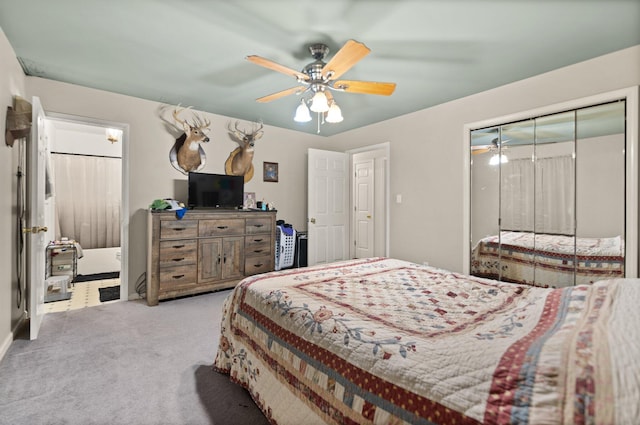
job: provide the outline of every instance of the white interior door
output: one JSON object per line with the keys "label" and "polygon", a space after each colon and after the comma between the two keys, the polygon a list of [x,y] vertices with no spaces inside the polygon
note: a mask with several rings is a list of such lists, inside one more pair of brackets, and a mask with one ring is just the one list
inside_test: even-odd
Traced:
{"label": "white interior door", "polygon": [[45,130],[45,114],[39,99],[35,96],[32,100],[32,123],[31,138],[27,144],[27,174],[28,202],[27,225],[25,230],[27,242],[28,285],[29,301],[30,339],[36,339],[45,313],[44,308],[45,258],[46,244],[45,237],[47,229],[45,225],[45,164],[47,144],[47,138]]}
{"label": "white interior door", "polygon": [[348,222],[349,218],[348,209],[348,154],[339,152],[309,149],[308,156],[308,266],[348,259]]}
{"label": "white interior door", "polygon": [[374,159],[357,160],[354,155],[354,161],[353,165],[354,171],[354,236],[355,258],[368,258],[374,256],[375,237],[374,230],[375,217],[374,212]]}

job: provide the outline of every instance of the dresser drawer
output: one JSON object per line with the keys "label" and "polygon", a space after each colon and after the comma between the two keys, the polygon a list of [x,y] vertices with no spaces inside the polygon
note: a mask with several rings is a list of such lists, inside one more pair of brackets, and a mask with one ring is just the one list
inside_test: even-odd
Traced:
{"label": "dresser drawer", "polygon": [[160,247],[159,266],[162,268],[166,267],[191,264],[196,264],[197,260],[197,244],[196,240],[174,240],[172,241],[160,241]]}
{"label": "dresser drawer", "polygon": [[272,229],[272,220],[269,218],[246,218],[246,234],[270,233]]}
{"label": "dresser drawer", "polygon": [[273,255],[263,255],[257,256],[245,257],[245,274],[246,276],[273,271]]}
{"label": "dresser drawer", "polygon": [[162,220],[160,223],[160,239],[179,238],[193,238],[197,236],[198,222],[197,220]]}
{"label": "dresser drawer", "polygon": [[274,244],[271,239],[270,235],[254,235],[250,236],[245,236],[245,255],[250,256],[271,254],[274,248]]}
{"label": "dresser drawer", "polygon": [[239,235],[244,234],[245,219],[216,219],[214,220],[200,220],[199,229],[199,236],[203,237],[216,236]]}
{"label": "dresser drawer", "polygon": [[192,265],[183,265],[179,266],[167,267],[160,270],[159,278],[160,290],[171,290],[177,288],[196,284],[197,268]]}

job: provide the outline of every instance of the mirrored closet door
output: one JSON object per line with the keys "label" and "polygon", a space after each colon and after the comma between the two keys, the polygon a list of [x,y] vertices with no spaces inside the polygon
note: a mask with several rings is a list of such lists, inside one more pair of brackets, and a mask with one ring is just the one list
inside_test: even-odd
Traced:
{"label": "mirrored closet door", "polygon": [[565,287],[625,275],[625,114],[626,100],[606,103],[479,129],[471,130],[471,236],[470,274],[505,281],[538,286]]}

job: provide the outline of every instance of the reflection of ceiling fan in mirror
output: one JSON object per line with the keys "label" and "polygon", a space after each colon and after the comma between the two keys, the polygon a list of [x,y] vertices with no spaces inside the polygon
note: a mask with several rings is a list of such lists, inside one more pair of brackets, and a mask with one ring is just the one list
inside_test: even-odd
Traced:
{"label": "reflection of ceiling fan in mirror", "polygon": [[[313,44],[309,46],[309,50],[315,61],[308,64],[299,72],[259,56],[252,55],[245,57],[248,61],[272,70],[294,77],[300,85],[258,98],[256,101],[262,103],[272,101],[291,94],[301,94],[308,91],[314,92],[314,97],[311,103],[311,110],[315,112],[326,112],[333,102],[331,91],[341,91],[351,93],[371,94],[389,96],[394,92],[396,84],[387,82],[378,82],[347,80],[338,79],[365,56],[370,53],[370,49],[363,44],[350,39],[326,64],[324,60],[330,49],[324,44]],[[318,105],[329,105],[327,106],[314,106],[317,97],[322,99],[318,99]]]}
{"label": "reflection of ceiling fan in mirror", "polygon": [[506,139],[499,142],[497,137],[491,141],[491,144],[483,145],[475,145],[471,146],[471,153],[475,155],[484,153],[489,152],[493,152],[497,153],[500,150],[504,151],[508,148],[505,146],[510,140]]}

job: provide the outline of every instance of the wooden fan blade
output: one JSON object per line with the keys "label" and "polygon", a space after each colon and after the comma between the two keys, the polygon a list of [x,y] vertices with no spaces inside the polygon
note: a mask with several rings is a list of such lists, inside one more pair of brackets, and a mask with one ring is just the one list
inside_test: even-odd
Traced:
{"label": "wooden fan blade", "polygon": [[263,103],[269,102],[291,94],[298,94],[303,92],[307,90],[307,87],[302,86],[298,86],[284,90],[256,99],[256,102]]}
{"label": "wooden fan blade", "polygon": [[492,147],[488,146],[471,146],[471,152],[473,155],[485,153],[490,151]]}
{"label": "wooden fan blade", "polygon": [[329,61],[322,69],[322,74],[325,79],[329,76],[329,80],[335,80],[341,76],[368,54],[370,53],[370,49],[363,44],[350,39]]}
{"label": "wooden fan blade", "polygon": [[355,81],[351,80],[340,80],[334,82],[333,87],[347,92],[354,93],[371,94],[389,96],[395,91],[396,83],[382,82]]}
{"label": "wooden fan blade", "polygon": [[264,67],[293,77],[300,80],[308,80],[309,76],[301,72],[292,69],[283,65],[281,65],[268,59],[260,57],[261,56],[252,55],[246,57],[246,61],[247,60],[253,63]]}

